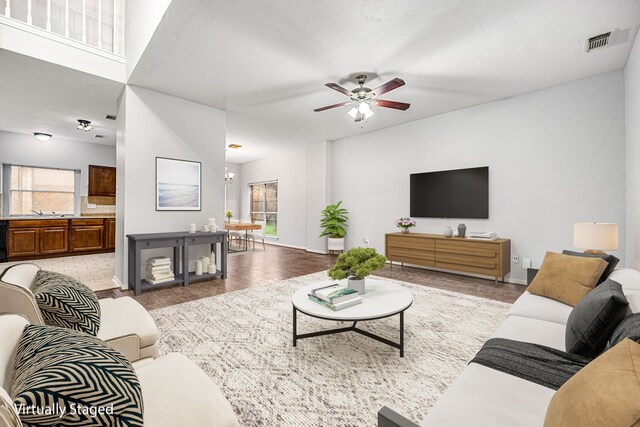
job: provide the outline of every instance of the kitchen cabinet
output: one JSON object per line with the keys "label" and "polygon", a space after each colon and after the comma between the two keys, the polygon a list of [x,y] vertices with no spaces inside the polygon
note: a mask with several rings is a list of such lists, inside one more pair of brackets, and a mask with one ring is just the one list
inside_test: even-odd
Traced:
{"label": "kitchen cabinet", "polygon": [[51,254],[64,253],[68,252],[69,248],[68,227],[44,227],[40,229],[40,254]]}
{"label": "kitchen cabinet", "polygon": [[88,170],[88,196],[114,197],[116,196],[116,168],[112,167],[92,165],[89,165]]}
{"label": "kitchen cabinet", "polygon": [[40,228],[19,228],[17,229],[10,229],[7,235],[8,243],[8,256],[31,256],[39,254],[39,238]]}
{"label": "kitchen cabinet", "polygon": [[115,249],[115,235],[116,223],[115,219],[105,219],[104,223],[105,227],[105,247],[108,249]]}
{"label": "kitchen cabinet", "polygon": [[70,248],[71,252],[83,252],[103,249],[104,245],[104,230],[105,228],[103,219],[84,219],[80,220],[71,220],[69,229],[70,231]]}
{"label": "kitchen cabinet", "polygon": [[22,260],[63,256],[85,253],[112,252],[115,248],[115,218],[47,219],[12,219],[7,221],[8,225],[6,239],[8,260]]}

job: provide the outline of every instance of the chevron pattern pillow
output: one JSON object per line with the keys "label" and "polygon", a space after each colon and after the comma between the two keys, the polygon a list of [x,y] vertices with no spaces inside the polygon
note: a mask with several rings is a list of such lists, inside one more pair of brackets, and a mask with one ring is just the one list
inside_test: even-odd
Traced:
{"label": "chevron pattern pillow", "polygon": [[45,322],[48,326],[57,326],[83,332],[93,336],[97,335],[100,325],[100,305],[94,292],[84,284],[69,276],[54,272],[39,270],[32,285],[32,290]]}
{"label": "chevron pattern pillow", "polygon": [[21,420],[26,426],[143,426],[143,404],[141,387],[134,369],[123,355],[97,338],[63,328],[45,326],[27,325],[24,330],[18,345],[12,378],[11,393]]}

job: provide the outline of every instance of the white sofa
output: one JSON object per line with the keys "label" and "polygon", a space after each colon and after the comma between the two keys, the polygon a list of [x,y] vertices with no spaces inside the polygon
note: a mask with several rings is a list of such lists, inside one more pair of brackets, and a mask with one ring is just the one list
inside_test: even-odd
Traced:
{"label": "white sofa", "polygon": [[[99,300],[101,316],[99,329],[97,337],[121,352],[132,362],[146,358],[155,358],[158,353],[158,331],[155,322],[149,313],[136,301],[128,296],[119,298],[105,298]],[[22,263],[7,268],[0,276],[0,313],[10,313],[19,314],[28,319],[30,323],[41,325],[45,324],[31,289],[35,276],[40,269],[37,265],[30,263]]]}
{"label": "white sofa", "polygon": [[[148,427],[238,427],[238,422],[231,406],[215,383],[199,368],[182,354],[172,353],[153,360],[149,359],[137,362],[134,366],[141,386],[144,406],[144,425]],[[29,322],[24,317],[13,314],[0,315],[0,381],[0,427],[19,427],[9,393],[13,366],[18,343],[24,328]]]}
{"label": "white sofa", "polygon": [[[471,363],[449,387],[420,423],[421,427],[457,427],[462,426],[489,427],[542,427],[549,402],[556,391],[478,364]],[[550,299],[525,292],[511,307],[505,321],[491,336],[538,344],[565,351],[565,327],[572,307]],[[640,272],[630,269],[618,269],[611,274],[610,278],[620,283],[630,305],[630,313],[640,312]],[[415,424],[401,417],[395,422],[388,422],[388,412],[378,426],[415,426]]]}

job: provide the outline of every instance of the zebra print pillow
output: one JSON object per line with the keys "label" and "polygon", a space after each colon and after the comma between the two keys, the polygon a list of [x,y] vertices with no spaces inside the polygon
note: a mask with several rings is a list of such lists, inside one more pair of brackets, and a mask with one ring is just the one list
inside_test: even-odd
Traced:
{"label": "zebra print pillow", "polygon": [[45,326],[27,325],[24,330],[18,345],[12,378],[11,393],[21,420],[26,426],[143,426],[143,404],[141,387],[134,369],[124,356],[97,338],[63,328]]}
{"label": "zebra print pillow", "polygon": [[72,277],[53,272],[40,270],[36,275],[32,286],[32,290],[45,322],[48,326],[57,326],[83,332],[93,336],[97,335],[100,325],[100,308],[98,300],[94,292],[85,285]]}

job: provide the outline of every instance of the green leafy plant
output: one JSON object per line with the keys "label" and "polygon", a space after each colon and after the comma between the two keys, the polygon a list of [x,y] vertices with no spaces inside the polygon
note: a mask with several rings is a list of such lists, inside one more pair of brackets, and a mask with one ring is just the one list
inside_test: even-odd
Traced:
{"label": "green leafy plant", "polygon": [[335,280],[343,279],[351,276],[357,279],[363,279],[374,271],[384,268],[386,257],[378,254],[376,250],[372,248],[354,248],[339,256],[335,265],[328,273],[329,277]]}
{"label": "green leafy plant", "polygon": [[225,213],[225,216],[228,218],[226,219],[231,219],[233,216],[233,212],[231,210],[227,210]]}
{"label": "green leafy plant", "polygon": [[346,231],[348,219],[348,211],[344,208],[340,207],[343,201],[340,201],[336,204],[329,204],[322,212],[321,226],[323,230],[319,237],[328,236],[332,238],[341,238],[345,237],[347,233]]}

